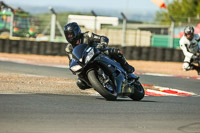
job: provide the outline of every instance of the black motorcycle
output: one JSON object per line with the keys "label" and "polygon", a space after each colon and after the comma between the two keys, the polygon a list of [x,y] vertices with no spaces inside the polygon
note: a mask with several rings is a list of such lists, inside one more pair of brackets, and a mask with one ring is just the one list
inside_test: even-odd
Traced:
{"label": "black motorcycle", "polygon": [[138,77],[133,74],[127,74],[125,70],[123,69],[119,63],[109,57],[105,55],[103,50],[100,50],[95,47],[84,44],[80,44],[74,48],[72,53],[73,57],[73,58],[70,64],[70,69],[72,73],[78,75],[81,80],[85,82],[85,84],[86,84],[92,88],[93,88],[102,96],[107,100],[112,100],[110,101],[116,100],[118,96],[121,97],[127,97],[127,96],[134,100],[138,101],[142,99],[143,98],[145,94],[144,89],[140,82],[138,81],[139,77]]}

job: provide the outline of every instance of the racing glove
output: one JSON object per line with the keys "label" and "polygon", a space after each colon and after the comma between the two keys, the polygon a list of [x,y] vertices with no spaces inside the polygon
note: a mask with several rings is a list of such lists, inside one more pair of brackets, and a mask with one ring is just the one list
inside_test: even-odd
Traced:
{"label": "racing glove", "polygon": [[101,50],[105,49],[105,48],[108,44],[107,45],[104,41],[104,43],[98,43],[98,45],[96,47]]}

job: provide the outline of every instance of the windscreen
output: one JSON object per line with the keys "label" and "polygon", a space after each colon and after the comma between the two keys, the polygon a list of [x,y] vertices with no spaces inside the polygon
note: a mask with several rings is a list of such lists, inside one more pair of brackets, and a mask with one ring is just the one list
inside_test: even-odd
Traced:
{"label": "windscreen", "polygon": [[78,59],[82,58],[82,57],[84,50],[89,46],[85,44],[80,44],[74,48],[72,53],[73,55],[74,56]]}

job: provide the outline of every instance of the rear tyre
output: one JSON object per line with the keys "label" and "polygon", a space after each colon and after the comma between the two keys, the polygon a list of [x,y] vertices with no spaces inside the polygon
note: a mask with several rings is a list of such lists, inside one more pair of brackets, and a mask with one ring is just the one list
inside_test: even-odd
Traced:
{"label": "rear tyre", "polygon": [[102,80],[99,79],[101,75],[97,75],[99,74],[94,70],[90,70],[88,73],[88,79],[90,82],[93,88],[102,96],[107,100],[112,101],[116,100],[117,98],[117,94],[114,89],[112,91],[105,88],[100,81]]}
{"label": "rear tyre", "polygon": [[143,98],[145,94],[144,88],[143,87],[139,81],[136,81],[134,84],[134,89],[135,87],[134,92],[133,94],[129,96],[132,100],[139,101],[142,99],[143,99]]}

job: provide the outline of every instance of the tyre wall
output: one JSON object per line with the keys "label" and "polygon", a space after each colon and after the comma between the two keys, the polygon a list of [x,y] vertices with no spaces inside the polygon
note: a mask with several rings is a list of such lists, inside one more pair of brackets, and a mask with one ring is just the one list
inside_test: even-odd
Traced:
{"label": "tyre wall", "polygon": [[[0,52],[3,53],[11,53],[28,54],[47,55],[55,55],[64,56],[66,55],[65,51],[66,43],[52,42],[42,42],[36,41],[18,40],[0,39]],[[110,47],[118,48],[121,49],[126,59],[131,60],[138,60],[157,61],[167,61],[178,62],[182,62],[184,58],[184,56],[181,50],[179,49],[170,48],[156,47],[142,47],[132,46],[122,47],[119,45],[110,45]]]}
{"label": "tyre wall", "polygon": [[16,40],[0,39],[0,52],[5,53],[11,53],[28,54],[46,55],[58,55],[62,56],[66,55],[65,51],[66,43],[47,42],[32,41],[20,40]]}

